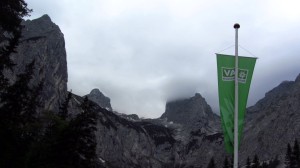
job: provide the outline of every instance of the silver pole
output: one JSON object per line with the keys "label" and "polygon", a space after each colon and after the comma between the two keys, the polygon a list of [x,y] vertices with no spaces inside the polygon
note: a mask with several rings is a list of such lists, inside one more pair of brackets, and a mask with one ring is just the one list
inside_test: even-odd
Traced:
{"label": "silver pole", "polygon": [[234,23],[235,35],[235,101],[234,118],[234,168],[238,168],[238,30],[240,27],[240,26],[237,22],[235,25]]}

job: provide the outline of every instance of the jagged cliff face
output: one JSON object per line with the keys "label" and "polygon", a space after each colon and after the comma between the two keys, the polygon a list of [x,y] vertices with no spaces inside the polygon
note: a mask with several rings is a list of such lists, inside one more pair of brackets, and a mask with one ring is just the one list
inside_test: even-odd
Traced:
{"label": "jagged cliff face", "polygon": [[[95,103],[93,108],[99,115],[96,134],[97,142],[97,154],[104,167],[112,168],[131,168],[138,167],[143,168],[158,167],[174,167],[176,159],[174,155],[176,149],[175,144],[176,142],[172,135],[172,131],[164,126],[152,123],[148,121],[127,119],[118,115],[113,112],[101,107]],[[78,106],[83,100],[83,98],[79,96],[74,95],[70,103],[70,110],[78,114],[79,110]]]}
{"label": "jagged cliff face", "polygon": [[[29,64],[34,58],[35,62],[35,72],[33,80],[33,84],[36,84],[42,80],[44,80],[44,85],[41,98],[45,109],[49,110],[53,110],[57,111],[58,107],[59,101],[65,98],[65,95],[67,91],[67,82],[68,78],[67,73],[67,64],[66,57],[65,44],[64,37],[58,26],[53,23],[48,15],[45,15],[35,20],[28,20],[21,23],[25,26],[22,32],[22,38],[20,39],[20,43],[17,49],[17,53],[12,55],[13,61],[17,64],[14,68],[14,74],[18,74],[23,72],[25,65]],[[15,76],[8,72],[10,78],[12,82]]]}
{"label": "jagged cliff face", "polygon": [[178,100],[170,102],[167,103],[165,113],[162,114],[161,119],[165,119],[168,121],[180,124],[185,127],[191,131],[195,129],[201,128],[205,128],[207,133],[219,132],[220,130],[220,121],[219,116],[218,116],[212,112],[211,108],[207,103],[203,97],[198,93],[197,93],[192,97],[188,99]]}
{"label": "jagged cliff face", "polygon": [[[97,140],[97,153],[100,159],[106,167],[125,168],[139,167],[143,168],[184,167],[205,167],[211,157],[215,158],[218,165],[221,165],[224,157],[224,153],[223,140],[219,128],[218,116],[212,113],[210,108],[200,94],[196,94],[195,96],[187,99],[170,102],[172,106],[168,108],[168,117],[172,117],[176,118],[177,112],[179,106],[187,110],[190,106],[195,108],[192,114],[186,111],[186,115],[190,115],[194,114],[194,118],[198,119],[192,121],[196,123],[180,123],[173,121],[169,121],[165,119],[150,119],[128,118],[100,107],[95,103],[95,109],[98,113],[99,117],[96,134]],[[78,106],[82,101],[82,97],[74,96],[71,106],[73,112],[76,112]],[[214,121],[209,121],[211,119]]]}
{"label": "jagged cliff face", "polygon": [[223,146],[223,137],[221,131],[220,117],[213,113],[210,107],[202,96],[198,92],[193,97],[185,99],[173,101],[166,104],[166,110],[164,114],[162,114],[161,118],[173,123],[173,124],[180,125],[175,129],[176,133],[175,136],[179,143],[177,148],[180,150],[179,155],[182,160],[184,167],[192,166],[197,167],[205,167],[212,156],[215,158],[217,165],[221,165],[225,154]]}
{"label": "jagged cliff face", "polygon": [[99,89],[94,89],[87,95],[85,95],[89,98],[88,99],[96,103],[101,107],[106,109],[110,111],[112,111],[112,108],[110,102],[110,98],[106,97]]}
{"label": "jagged cliff face", "polygon": [[[226,154],[224,150],[223,137],[220,126],[220,118],[212,112],[210,107],[199,93],[190,98],[174,101],[166,103],[166,112],[158,119],[141,119],[136,115],[123,115],[112,111],[109,98],[105,97],[99,90],[93,90],[87,97],[98,104],[92,109],[99,113],[96,135],[97,139],[97,152],[99,159],[105,167],[127,168],[140,167],[144,168],[181,167],[206,167],[210,158],[214,158],[220,168]],[[268,160],[277,155],[283,160],[287,143],[300,138],[300,74],[295,81],[284,82],[266,94],[266,96],[255,105],[247,109],[244,137],[240,149],[240,163],[243,164],[248,155],[252,157],[256,154],[263,160]],[[67,91],[67,66],[63,35],[56,24],[52,23],[49,16],[45,15],[39,19],[24,22],[25,28],[17,54],[13,54],[13,59],[17,64],[14,73],[18,74],[23,71],[24,67],[34,59],[36,60],[36,69],[33,81],[34,85],[43,79],[45,83],[42,95],[45,109],[57,111],[60,101],[64,98]],[[76,115],[80,110],[78,106],[83,98],[74,94],[68,110]],[[15,76],[8,73],[12,82]]]}
{"label": "jagged cliff face", "polygon": [[275,158],[277,154],[283,162],[287,146],[286,147],[287,143],[293,143],[295,138],[300,139],[300,73],[295,81],[287,81],[283,82],[278,86],[267,93],[264,98],[259,101],[252,107],[248,108],[247,112],[247,119],[245,125],[245,134],[242,143],[241,150],[242,160],[245,160],[247,156],[252,156],[256,153],[263,161],[272,158]]}

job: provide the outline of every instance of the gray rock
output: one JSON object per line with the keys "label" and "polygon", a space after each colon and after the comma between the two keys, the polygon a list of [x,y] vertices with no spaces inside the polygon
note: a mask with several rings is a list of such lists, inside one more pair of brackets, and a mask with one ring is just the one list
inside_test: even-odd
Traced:
{"label": "gray rock", "polygon": [[[99,115],[96,134],[97,140],[97,153],[100,162],[107,167],[131,168],[135,167],[152,168],[175,167],[206,167],[212,156],[220,168],[225,157],[231,157],[225,153],[223,137],[221,130],[220,117],[213,113],[210,107],[199,93],[190,98],[168,102],[165,113],[158,119],[141,119],[136,115],[121,115],[113,112],[110,103],[110,99],[105,96],[98,90],[94,88],[88,96],[94,103],[93,110],[97,111]],[[287,143],[293,143],[295,138],[300,139],[300,73],[295,81],[286,81],[267,93],[264,98],[257,102],[254,106],[247,108],[244,135],[240,150],[240,165],[244,164],[248,156],[253,157],[256,153],[262,161],[274,158],[278,155],[283,162]],[[17,54],[13,54],[13,59],[17,64],[14,73],[6,72],[12,83],[15,79],[15,74],[21,73],[26,65],[34,59],[36,60],[36,67],[33,84],[36,84],[44,78],[45,84],[42,94],[45,109],[57,111],[60,102],[64,99],[67,92],[67,67],[65,47],[63,35],[59,29],[48,16],[44,15],[40,19],[24,21],[25,28]],[[81,111],[78,105],[83,101],[82,97],[74,95],[70,103],[70,112],[77,114]]]}
{"label": "gray rock", "polygon": [[44,106],[44,109],[58,111],[59,103],[64,99],[67,92],[67,81],[68,81],[66,56],[64,36],[57,25],[53,23],[48,15],[43,15],[42,17],[34,20],[28,20],[21,23],[25,26],[22,32],[22,38],[20,39],[20,43],[17,49],[17,53],[12,55],[13,61],[17,64],[14,68],[13,75],[11,72],[7,72],[9,77],[11,81],[15,81],[15,75],[23,72],[25,66],[33,60],[35,60],[35,72],[32,84],[35,85],[44,79],[44,86],[42,92],[41,98]]}
{"label": "gray rock", "polygon": [[94,89],[87,95],[85,95],[89,98],[88,99],[98,104],[100,107],[105,108],[110,111],[112,111],[112,108],[110,102],[110,98],[106,97],[99,89]]}
{"label": "gray rock", "polygon": [[300,78],[299,74],[295,81],[287,81],[283,82],[278,86],[267,93],[266,93],[264,98],[259,101],[252,107],[248,108],[248,114],[246,114],[246,120],[244,132],[244,136],[241,147],[241,161],[245,163],[246,157],[249,156],[253,157],[256,153],[259,156],[260,160],[267,160],[278,156],[283,162],[287,146],[287,142],[293,144],[295,139],[300,139]]}
{"label": "gray rock", "polygon": [[166,119],[167,121],[171,121],[175,123],[181,124],[185,127],[190,129],[190,131],[194,130],[195,128],[194,127],[200,128],[207,129],[208,132],[213,132],[220,131],[220,117],[213,113],[211,108],[207,103],[203,97],[198,93],[196,93],[193,97],[186,99],[173,101],[166,104],[166,108],[165,113],[162,114],[161,119]]}

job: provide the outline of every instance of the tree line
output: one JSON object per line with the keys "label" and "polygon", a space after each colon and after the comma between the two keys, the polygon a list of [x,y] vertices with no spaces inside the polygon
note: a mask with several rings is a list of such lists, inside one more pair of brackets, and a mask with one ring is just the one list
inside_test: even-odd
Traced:
{"label": "tree line", "polygon": [[[244,167],[247,168],[276,168],[276,166],[278,166],[280,162],[277,157],[275,159],[271,159],[271,160],[267,162],[265,161],[261,163],[257,155],[256,154],[252,160],[248,157]],[[232,159],[230,160],[226,157],[224,160],[222,167],[223,168],[232,168],[233,166],[233,161]],[[216,168],[216,165],[214,159],[215,158],[211,158],[209,163],[207,167],[208,168]]]}
{"label": "tree line", "polygon": [[96,146],[96,140],[95,135],[96,127],[97,113],[93,110],[93,106],[86,97],[82,103],[78,105],[81,112],[74,116],[67,110],[73,94],[69,93],[61,104],[58,111],[40,111],[43,106],[40,95],[44,85],[44,80],[35,85],[32,84],[35,68],[35,62],[34,60],[25,66],[25,70],[21,73],[16,75],[14,81],[10,81],[5,75],[5,71],[13,71],[15,64],[11,58],[11,54],[15,53],[21,36],[23,26],[21,24],[23,16],[28,16],[32,10],[27,8],[27,3],[23,0],[1,0],[0,3],[0,167],[7,168],[90,168],[97,167]]}
{"label": "tree line", "polygon": [[[285,157],[284,162],[284,167],[287,168],[300,168],[300,151],[298,141],[299,140],[295,139],[292,147],[290,143],[287,144],[287,145]],[[268,161],[264,161],[261,163],[257,155],[255,155],[252,161],[248,156],[246,163],[244,167],[247,168],[276,168],[280,163],[279,159],[277,157]],[[228,158],[225,158],[222,168],[232,168],[233,166],[233,160],[230,160],[229,162]],[[209,165],[208,163],[207,168],[216,168],[216,166],[213,156],[210,160]]]}

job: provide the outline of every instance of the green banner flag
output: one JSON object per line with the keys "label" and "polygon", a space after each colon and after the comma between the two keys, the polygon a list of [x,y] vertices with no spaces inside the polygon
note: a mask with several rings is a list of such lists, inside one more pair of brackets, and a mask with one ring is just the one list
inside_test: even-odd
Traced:
{"label": "green banner flag", "polygon": [[[220,111],[222,123],[222,127],[224,134],[224,140],[226,151],[229,153],[233,153],[234,139],[234,118],[235,96],[235,56],[227,55],[217,54],[218,89],[219,95],[219,101]],[[238,59],[238,79],[239,83],[238,88],[238,101],[239,99],[238,108],[238,133],[239,145],[240,141],[242,135],[243,125],[248,96],[251,81],[256,60],[256,58],[247,57],[243,57],[239,56]]]}

